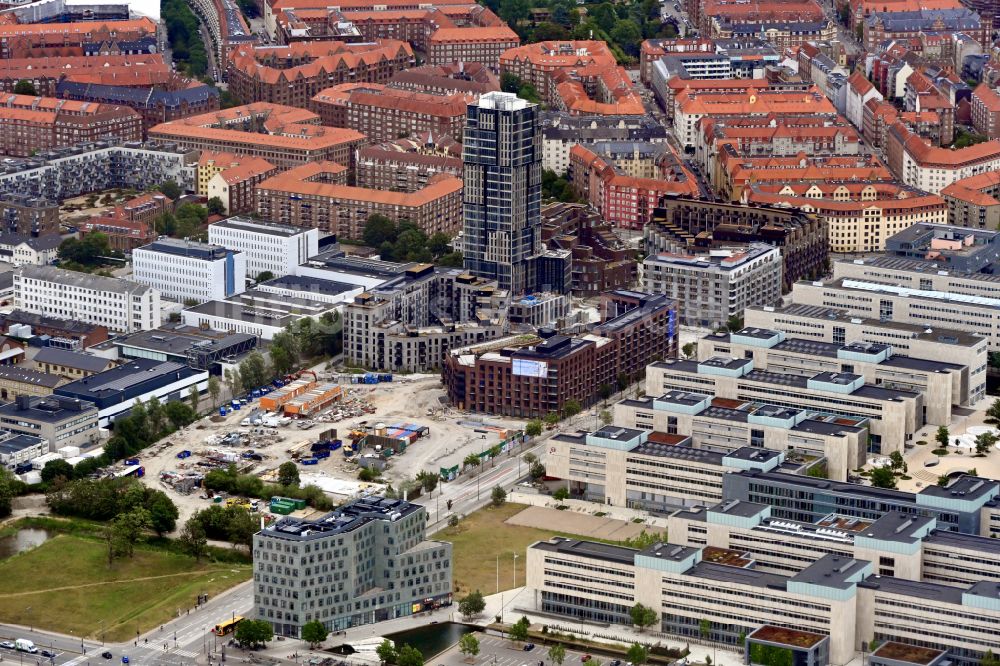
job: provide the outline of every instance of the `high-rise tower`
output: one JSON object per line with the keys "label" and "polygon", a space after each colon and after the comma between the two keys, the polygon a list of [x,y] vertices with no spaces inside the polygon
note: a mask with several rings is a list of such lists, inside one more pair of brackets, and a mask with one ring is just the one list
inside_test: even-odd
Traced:
{"label": "high-rise tower", "polygon": [[540,204],[541,190],[541,145],[536,106],[510,93],[490,92],[468,107],[463,147],[464,190],[463,195],[463,247],[465,268],[475,275],[497,280],[500,286],[516,296],[536,289],[536,260],[542,254]]}

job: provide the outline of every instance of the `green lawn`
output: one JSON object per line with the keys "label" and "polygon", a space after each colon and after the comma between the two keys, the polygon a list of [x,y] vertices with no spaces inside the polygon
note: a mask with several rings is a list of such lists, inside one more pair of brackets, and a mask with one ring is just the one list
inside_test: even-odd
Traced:
{"label": "green lawn", "polygon": [[174,617],[177,609],[192,608],[199,593],[215,595],[251,577],[251,567],[240,564],[196,563],[193,558],[152,548],[137,548],[133,559],[116,560],[109,569],[106,558],[106,545],[97,540],[59,534],[37,548],[0,561],[0,580],[6,581],[0,599],[0,622],[29,625],[63,633],[99,638],[103,629],[106,641],[119,641],[134,637],[137,629],[143,632]]}
{"label": "green lawn", "polygon": [[[525,553],[528,546],[536,541],[549,539],[561,533],[540,529],[508,525],[504,521],[526,508],[526,505],[507,503],[499,507],[488,506],[469,515],[455,527],[447,527],[436,534],[433,538],[453,543],[453,584],[456,597],[461,597],[478,588],[484,595],[497,593],[497,559],[499,555],[499,591],[525,585]],[[512,556],[517,553],[517,581],[514,580],[514,560]]]}

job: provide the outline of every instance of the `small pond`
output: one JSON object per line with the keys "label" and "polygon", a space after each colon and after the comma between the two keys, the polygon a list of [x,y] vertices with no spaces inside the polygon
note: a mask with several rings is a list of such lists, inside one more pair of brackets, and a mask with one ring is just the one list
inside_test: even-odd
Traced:
{"label": "small pond", "polygon": [[474,627],[452,622],[435,623],[387,635],[386,638],[392,640],[397,647],[407,644],[419,650],[425,659],[429,659],[442,652],[458,642],[462,635],[475,631]]}
{"label": "small pond", "polygon": [[25,528],[12,535],[0,538],[0,560],[36,547],[46,542],[51,536],[48,531],[43,529]]}

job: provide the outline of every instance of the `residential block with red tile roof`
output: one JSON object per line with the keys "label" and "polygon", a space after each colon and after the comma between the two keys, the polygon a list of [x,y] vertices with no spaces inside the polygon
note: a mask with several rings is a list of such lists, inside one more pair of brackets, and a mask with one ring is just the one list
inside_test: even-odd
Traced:
{"label": "residential block with red tile roof", "polygon": [[219,171],[208,181],[206,195],[210,198],[217,197],[222,201],[226,214],[233,215],[254,212],[256,205],[255,188],[257,184],[277,174],[279,170],[265,159],[258,157],[247,157],[234,166]]}
{"label": "residential block with red tile roof", "polygon": [[719,156],[719,173],[715,185],[718,192],[723,198],[734,201],[740,200],[744,189],[752,184],[801,182],[816,183],[839,182],[859,182],[874,183],[895,181],[893,175],[879,159],[873,155],[813,157],[804,153],[795,156],[754,158],[739,155],[729,146],[723,146]]}
{"label": "residential block with red tile roof", "polygon": [[960,149],[952,149],[935,146],[909,129],[903,122],[897,121],[888,130],[886,136],[885,154],[889,166],[901,181],[908,185],[933,193],[941,193],[947,186],[968,177],[1000,169],[1000,140],[991,140]]}
{"label": "residential block with red tile roof", "polygon": [[238,155],[262,157],[280,169],[285,169],[316,161],[334,161],[349,167],[352,163],[354,150],[367,142],[365,136],[354,130],[321,126],[317,114],[307,110],[267,103],[254,103],[157,125],[149,130],[149,138],[175,142],[184,148],[230,152]]}
{"label": "residential block with red tile roof", "polygon": [[702,38],[673,38],[671,39],[648,39],[643,41],[640,47],[640,80],[649,86],[651,79],[651,65],[665,55],[677,53],[716,53],[715,40]]}
{"label": "residential block with red tile roof", "polygon": [[361,238],[369,215],[381,214],[397,222],[406,219],[429,235],[440,232],[454,235],[462,226],[462,180],[446,173],[432,178],[425,187],[415,192],[396,192],[355,187],[339,183],[334,180],[344,169],[339,165],[326,162],[318,162],[304,165],[268,179],[257,185],[257,213],[267,219],[300,227],[317,228],[345,238]]}
{"label": "residential block with red tile roof", "polygon": [[981,82],[973,91],[971,98],[971,112],[973,125],[977,131],[991,139],[1000,138],[1000,97],[995,88]]}
{"label": "residential block with red tile roof", "polygon": [[142,139],[142,117],[130,107],[71,101],[48,97],[37,97],[25,95],[1,94],[0,99],[0,154],[24,157],[54,148],[72,146],[82,142],[90,142],[111,138],[127,141],[138,141]]}
{"label": "residential block with red tile roof", "polygon": [[941,190],[941,194],[948,207],[948,224],[988,230],[1000,229],[1000,171],[989,171],[958,180]]}
{"label": "residential block with red tile roof", "polygon": [[57,56],[83,56],[99,47],[102,53],[116,54],[147,53],[150,46],[156,47],[157,24],[149,18],[143,18],[115,21],[101,21],[64,23],[12,24],[0,24],[0,58],[15,58]]}
{"label": "residential block with red tile roof", "polygon": [[425,132],[447,135],[461,142],[468,104],[476,100],[474,96],[462,94],[439,95],[402,90],[371,83],[345,83],[325,89],[312,98],[312,108],[320,117],[324,126],[352,128],[366,135],[371,143],[379,143]]}
{"label": "residential block with red tile roof", "polygon": [[45,96],[55,96],[56,84],[63,80],[78,81],[92,83],[122,83],[127,81],[130,85],[167,85],[186,80],[172,71],[160,54],[84,56],[56,56],[0,59],[0,92],[12,92],[20,80],[31,80],[39,94]]}
{"label": "residential block with red tile roof", "polygon": [[337,41],[298,42],[288,46],[263,46],[248,44],[232,50],[227,67],[227,75],[230,91],[238,98],[247,102],[264,102],[309,108],[311,99],[322,90],[336,84],[351,82],[386,83],[395,74],[416,64],[412,48],[407,42],[396,40],[381,40],[373,43],[353,44]]}

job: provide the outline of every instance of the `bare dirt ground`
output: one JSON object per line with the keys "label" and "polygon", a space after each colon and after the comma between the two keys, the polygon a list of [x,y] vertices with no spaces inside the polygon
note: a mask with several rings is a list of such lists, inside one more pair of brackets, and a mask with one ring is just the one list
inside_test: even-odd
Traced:
{"label": "bare dirt ground", "polygon": [[614,519],[549,508],[532,506],[505,520],[506,524],[556,531],[612,541],[622,541],[639,535],[645,529],[645,525]]}

